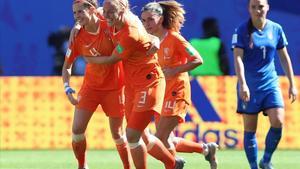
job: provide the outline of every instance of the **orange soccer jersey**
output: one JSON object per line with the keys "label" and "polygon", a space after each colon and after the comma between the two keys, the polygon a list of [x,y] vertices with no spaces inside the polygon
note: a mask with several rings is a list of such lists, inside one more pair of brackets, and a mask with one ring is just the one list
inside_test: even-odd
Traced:
{"label": "orange soccer jersey", "polygon": [[[126,117],[129,122],[128,124],[130,127],[141,126],[136,124],[130,124],[130,122],[141,123],[141,121],[132,120],[134,115],[130,116],[132,112],[145,112],[154,111],[160,113],[162,106],[164,94],[165,86],[164,78],[163,73],[158,63],[157,55],[147,56],[146,52],[150,49],[151,45],[150,37],[141,23],[136,16],[132,15],[131,20],[127,20],[125,24],[122,29],[117,32],[113,32],[113,36],[116,47],[112,54],[122,58],[124,68],[125,82],[125,97]],[[137,128],[144,129],[141,127],[135,127]],[[147,116],[145,113],[145,117]]]}
{"label": "orange soccer jersey", "polygon": [[[186,64],[188,60],[192,60],[196,58],[199,54],[179,33],[172,31],[168,31],[167,36],[161,41],[160,48],[158,52],[159,62],[163,69],[166,68],[172,68],[184,64]],[[187,107],[185,106],[184,101],[186,104],[190,104],[191,100],[190,101],[191,94],[189,78],[188,73],[184,72],[177,75],[176,76],[166,80],[166,89],[162,115],[174,115],[185,116],[185,112],[176,112],[179,110],[185,111]]]}
{"label": "orange soccer jersey", "polygon": [[[109,56],[113,52],[114,46],[110,37],[109,31],[109,27],[107,25],[106,21],[100,18],[99,27],[97,33],[91,33],[86,31],[85,29],[81,28],[73,43],[70,45],[66,55],[67,62],[72,64],[77,57],[82,56],[88,57],[99,56]],[[120,62],[114,65],[110,65],[92,64],[88,63],[86,67],[84,79],[82,89],[87,87],[94,90],[113,90],[120,89],[123,85],[123,74],[122,63]]]}
{"label": "orange soccer jersey", "polygon": [[150,84],[157,79],[163,77],[163,74],[158,63],[156,54],[152,56],[147,56],[146,53],[150,48],[152,44],[149,36],[142,24],[133,13],[131,19],[126,21],[126,23],[120,31],[112,33],[113,39],[116,45],[115,49],[112,54],[122,58],[124,68],[125,80],[126,85],[132,85],[137,88],[146,86]]}

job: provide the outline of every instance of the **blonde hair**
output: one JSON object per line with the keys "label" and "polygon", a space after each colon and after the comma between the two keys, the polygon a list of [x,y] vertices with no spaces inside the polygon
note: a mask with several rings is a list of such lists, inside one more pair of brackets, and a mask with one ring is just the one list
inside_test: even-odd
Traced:
{"label": "blonde hair", "polygon": [[179,32],[183,25],[185,21],[185,16],[184,18],[185,10],[183,9],[183,5],[173,0],[171,1],[166,1],[152,2],[147,4],[142,8],[142,12],[147,11],[154,12],[158,14],[159,15],[163,16],[164,19],[163,20],[162,26],[167,29],[173,30]]}
{"label": "blonde hair", "polygon": [[124,8],[124,10],[129,10],[129,4],[128,0],[104,0],[103,4],[104,3],[109,1],[113,4],[116,5],[117,9],[120,10],[122,8]]}

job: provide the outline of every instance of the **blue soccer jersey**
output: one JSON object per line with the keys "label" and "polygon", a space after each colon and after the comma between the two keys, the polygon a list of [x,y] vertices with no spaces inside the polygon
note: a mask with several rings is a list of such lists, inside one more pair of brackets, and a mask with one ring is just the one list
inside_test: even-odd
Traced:
{"label": "blue soccer jersey", "polygon": [[[267,22],[263,30],[259,30],[254,27],[249,26],[249,22],[247,22],[238,27],[232,39],[232,48],[240,48],[244,50],[243,60],[245,72],[245,78],[251,94],[249,103],[242,103],[240,98],[238,96],[238,111],[249,113],[256,113],[262,110],[274,107],[282,107],[283,105],[280,89],[279,90],[278,77],[275,69],[274,58],[277,50],[284,48],[288,44],[284,33],[280,25],[267,19]],[[266,95],[269,93],[278,93],[273,97],[269,99]]]}
{"label": "blue soccer jersey", "polygon": [[[240,48],[244,50],[244,55],[243,60],[245,71],[245,76],[248,87],[253,91],[261,91],[270,88],[279,86],[277,82],[278,77],[275,68],[274,61],[274,57],[278,49],[282,49],[288,44],[284,33],[280,25],[267,19],[267,22],[263,30],[258,30],[254,27],[252,28],[253,30],[249,30],[248,22],[244,23],[238,28],[233,36],[232,41],[232,47],[235,48],[235,47]],[[248,33],[250,31],[253,33]]]}

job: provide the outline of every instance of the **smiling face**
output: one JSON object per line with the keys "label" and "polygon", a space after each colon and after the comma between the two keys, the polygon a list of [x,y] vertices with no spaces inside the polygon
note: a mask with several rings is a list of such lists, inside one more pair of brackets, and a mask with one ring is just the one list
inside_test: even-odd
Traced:
{"label": "smiling face", "polygon": [[249,5],[249,12],[251,17],[253,21],[264,20],[266,19],[266,16],[269,9],[269,6],[267,0],[250,0]]}
{"label": "smiling face", "polygon": [[153,34],[157,33],[158,31],[159,33],[159,29],[162,28],[162,21],[163,19],[161,15],[159,15],[155,12],[148,11],[144,11],[144,13],[143,11],[141,15],[142,21],[142,22],[148,33]]}
{"label": "smiling face", "polygon": [[110,0],[105,0],[103,4],[103,16],[106,18],[107,22],[110,26],[114,26],[119,22],[122,20],[120,19],[124,12],[124,11],[121,10],[124,9],[120,7],[119,8],[118,3],[114,2],[116,1]]}
{"label": "smiling face", "polygon": [[80,22],[78,23],[83,26],[88,24],[91,19],[92,14],[91,10],[84,5],[84,3],[76,3],[74,4],[73,5],[73,15],[76,22]]}

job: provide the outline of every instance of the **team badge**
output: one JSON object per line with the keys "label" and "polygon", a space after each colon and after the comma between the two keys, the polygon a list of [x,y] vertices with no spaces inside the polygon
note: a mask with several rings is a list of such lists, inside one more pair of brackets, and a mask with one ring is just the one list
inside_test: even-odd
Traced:
{"label": "team badge", "polygon": [[124,50],[124,49],[119,43],[116,48],[118,53],[121,54]]}
{"label": "team badge", "polygon": [[271,41],[273,39],[273,35],[271,31],[268,35],[268,37]]}

